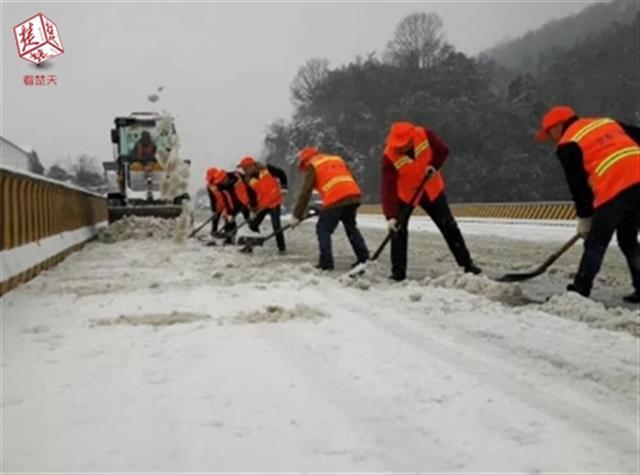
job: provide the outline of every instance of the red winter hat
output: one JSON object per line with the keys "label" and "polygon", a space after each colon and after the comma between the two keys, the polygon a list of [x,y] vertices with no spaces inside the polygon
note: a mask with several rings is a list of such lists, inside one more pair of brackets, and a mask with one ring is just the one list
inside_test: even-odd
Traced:
{"label": "red winter hat", "polygon": [[223,182],[227,179],[228,173],[224,170],[217,170],[213,178],[213,184],[217,185]]}
{"label": "red winter hat", "polygon": [[392,126],[387,138],[387,145],[394,148],[398,148],[406,146],[412,139],[415,127],[412,123],[406,122],[394,122]]}
{"label": "red winter hat", "polygon": [[213,184],[214,180],[214,178],[218,170],[218,169],[214,167],[211,167],[207,169],[206,174],[206,182],[209,184]]}
{"label": "red winter hat", "polygon": [[550,139],[548,131],[555,126],[563,123],[576,116],[576,112],[571,107],[565,106],[556,106],[547,112],[542,119],[541,128],[536,134],[535,137],[536,141],[540,142],[544,142]]}
{"label": "red winter hat", "polygon": [[299,156],[299,167],[302,169],[310,159],[320,154],[319,150],[315,147],[309,146],[301,150]]}
{"label": "red winter hat", "polygon": [[256,160],[252,157],[250,156],[246,156],[239,162],[239,166],[242,168],[245,168],[256,164]]}

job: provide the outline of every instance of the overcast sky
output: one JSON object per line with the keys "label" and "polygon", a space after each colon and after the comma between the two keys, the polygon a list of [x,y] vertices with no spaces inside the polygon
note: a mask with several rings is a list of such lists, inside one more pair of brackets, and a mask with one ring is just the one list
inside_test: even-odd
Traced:
{"label": "overcast sky", "polygon": [[[473,55],[506,37],[515,37],[546,22],[579,11],[592,1],[548,1],[528,2],[511,0],[502,2],[467,2],[309,3],[188,3],[96,2],[76,3],[38,2],[2,3],[1,135],[17,144],[35,147],[45,165],[86,152],[104,161],[112,157],[109,133],[115,116],[152,108],[145,97],[161,85],[166,88],[157,107],[175,113],[183,144],[182,155],[193,160],[192,188],[199,185],[205,169],[210,165],[230,166],[247,154],[259,154],[267,125],[277,118],[290,116],[289,85],[298,68],[310,57],[326,57],[334,67],[364,53],[383,50],[399,20],[413,11],[435,11],[443,17],[448,40],[460,51]],[[48,68],[40,71],[18,57],[11,27],[40,11],[57,23],[66,53],[52,60]],[[23,85],[23,75],[39,72],[57,76],[58,86],[30,87]]]}

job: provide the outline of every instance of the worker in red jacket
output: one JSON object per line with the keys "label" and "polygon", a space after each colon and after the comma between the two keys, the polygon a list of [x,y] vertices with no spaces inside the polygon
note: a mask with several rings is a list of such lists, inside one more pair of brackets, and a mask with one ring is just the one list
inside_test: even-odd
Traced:
{"label": "worker in red jacket", "polygon": [[[413,207],[418,206],[422,207],[435,223],[445,239],[458,264],[468,273],[478,274],[482,271],[474,264],[458,226],[450,210],[444,190],[444,181],[439,169],[444,165],[449,152],[448,148],[434,132],[426,128],[407,122],[396,122],[392,126],[387,139],[382,160],[382,186],[381,190],[383,211],[388,223],[388,228],[392,233],[391,248],[392,280],[401,281],[406,278],[408,237],[408,222]],[[432,174],[415,202],[411,201],[427,173]],[[400,221],[403,216],[407,216],[404,220]]]}
{"label": "worker in red jacket", "polygon": [[557,106],[548,111],[542,119],[542,126],[535,138],[541,142],[547,141],[555,144],[557,157],[562,165],[576,208],[578,219],[577,233],[585,239],[583,256],[573,282],[566,289],[589,297],[596,276],[600,269],[606,250],[615,232],[619,246],[627,261],[635,291],[623,299],[631,303],[640,303],[640,247],[638,241],[638,227],[640,223],[640,129],[606,117],[580,118],[573,109],[567,106]]}

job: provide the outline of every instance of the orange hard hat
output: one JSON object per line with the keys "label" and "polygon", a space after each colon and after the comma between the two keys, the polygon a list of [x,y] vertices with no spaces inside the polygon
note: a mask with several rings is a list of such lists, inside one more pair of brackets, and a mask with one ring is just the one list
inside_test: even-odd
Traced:
{"label": "orange hard hat", "polygon": [[256,164],[256,160],[252,157],[250,156],[245,156],[239,163],[240,168],[244,168],[252,166]]}
{"label": "orange hard hat", "polygon": [[549,110],[542,119],[541,128],[536,134],[535,137],[536,141],[540,142],[544,142],[550,139],[548,131],[555,126],[563,123],[576,116],[576,112],[570,106],[556,106]]}
{"label": "orange hard hat", "polygon": [[310,159],[320,154],[319,150],[314,147],[310,146],[304,148],[300,151],[299,158],[299,167],[302,169]]}
{"label": "orange hard hat", "polygon": [[207,169],[205,177],[206,177],[206,182],[209,184],[213,184],[215,175],[217,173],[218,169],[214,167],[211,167]]}
{"label": "orange hard hat", "polygon": [[223,182],[227,179],[228,175],[228,173],[224,170],[217,170],[213,178],[213,184],[217,185]]}
{"label": "orange hard hat", "polygon": [[406,122],[396,122],[392,124],[389,134],[387,138],[387,145],[394,148],[398,148],[406,146],[412,139],[415,127],[412,123]]}

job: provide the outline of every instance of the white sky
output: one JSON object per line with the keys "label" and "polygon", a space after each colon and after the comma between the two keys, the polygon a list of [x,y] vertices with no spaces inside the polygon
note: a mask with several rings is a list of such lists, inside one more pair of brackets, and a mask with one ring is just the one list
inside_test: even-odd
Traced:
{"label": "white sky", "polygon": [[[515,37],[550,20],[579,11],[592,1],[564,1],[385,2],[212,3],[178,2],[36,2],[2,3],[1,90],[2,120],[0,134],[15,143],[35,147],[45,165],[86,152],[104,161],[112,157],[109,133],[115,116],[151,108],[145,97],[161,84],[166,88],[157,107],[175,113],[183,144],[182,156],[193,160],[192,190],[199,186],[205,169],[210,165],[230,166],[247,154],[259,154],[267,125],[277,118],[290,116],[289,86],[298,68],[310,57],[326,57],[334,67],[367,52],[383,50],[399,20],[413,11],[435,11],[443,17],[448,39],[458,50],[473,55],[506,37]],[[66,52],[51,61],[47,69],[37,69],[17,56],[11,27],[40,11],[57,24]],[[56,74],[59,85],[40,87],[22,85],[24,74]]]}

